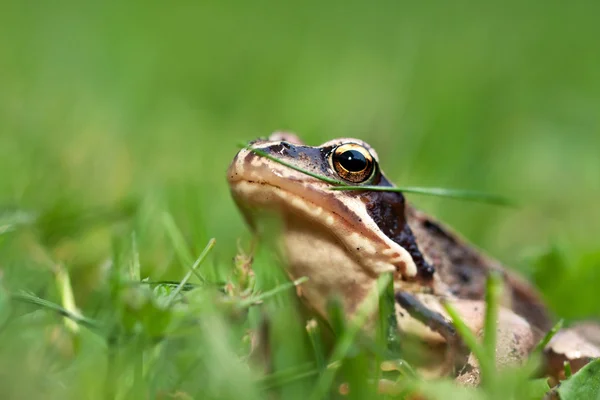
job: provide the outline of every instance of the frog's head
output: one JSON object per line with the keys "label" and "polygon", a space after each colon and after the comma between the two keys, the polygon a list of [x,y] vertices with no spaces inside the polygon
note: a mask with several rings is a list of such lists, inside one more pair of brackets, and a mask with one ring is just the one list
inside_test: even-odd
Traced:
{"label": "frog's head", "polygon": [[[311,280],[303,286],[303,294],[314,308],[323,314],[326,298],[335,292],[347,301],[347,310],[352,311],[372,286],[380,273],[392,272],[399,280],[428,282],[432,279],[433,269],[422,257],[405,217],[405,201],[402,193],[347,190],[331,190],[335,184],[315,178],[291,167],[296,167],[348,185],[393,186],[383,174],[379,165],[377,153],[366,143],[357,139],[336,139],[315,147],[303,145],[295,135],[277,133],[265,140],[257,140],[237,154],[228,171],[228,178],[233,196],[251,226],[255,226],[256,220],[267,210],[280,217],[283,224],[282,237],[290,275],[294,278],[308,276]],[[285,165],[257,153],[256,149],[289,164]]]}

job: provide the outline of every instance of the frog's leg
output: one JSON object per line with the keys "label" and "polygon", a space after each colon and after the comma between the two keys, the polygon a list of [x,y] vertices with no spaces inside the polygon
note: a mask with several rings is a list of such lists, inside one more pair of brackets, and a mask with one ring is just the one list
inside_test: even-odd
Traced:
{"label": "frog's leg", "polygon": [[458,336],[452,323],[439,313],[429,308],[413,295],[409,293],[400,291],[395,294],[396,302],[409,313],[411,317],[419,321],[428,327],[433,331],[438,333],[449,343],[456,341]]}
{"label": "frog's leg", "polygon": [[[479,367],[477,361],[466,347],[446,314],[439,297],[428,294],[412,294],[405,292],[396,292],[395,297],[397,303],[409,316],[399,314],[398,321],[400,330],[422,338],[429,343],[433,343],[442,341],[446,343],[446,350],[445,359],[449,367],[459,374],[458,381],[465,384],[478,384],[479,378]],[[499,368],[510,365],[516,365],[525,361],[530,352],[541,337],[541,332],[531,325],[523,318],[510,309],[502,307],[498,311],[496,330],[497,339],[496,344],[496,362]],[[483,339],[486,303],[480,300],[446,299],[455,308],[463,321],[478,339]]]}
{"label": "frog's leg", "polygon": [[450,320],[441,313],[441,306],[437,297],[427,295],[421,299],[414,295],[403,291],[398,291],[395,295],[396,304],[409,315],[399,310],[398,321],[399,329],[409,335],[421,338],[423,342],[431,344],[435,348],[442,349],[442,363],[429,367],[424,366],[420,371],[430,376],[453,374],[464,366],[469,355],[469,351]]}

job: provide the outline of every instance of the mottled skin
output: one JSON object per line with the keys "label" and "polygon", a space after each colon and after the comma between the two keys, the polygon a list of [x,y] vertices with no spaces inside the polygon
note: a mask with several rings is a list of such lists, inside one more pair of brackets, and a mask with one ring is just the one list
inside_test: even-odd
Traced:
{"label": "mottled skin", "polygon": [[514,273],[505,269],[499,262],[483,254],[471,244],[466,242],[455,233],[424,213],[408,206],[406,211],[408,223],[413,229],[419,246],[433,265],[440,280],[444,282],[449,292],[454,296],[461,299],[480,300],[484,299],[486,279],[490,271],[498,271],[505,277],[505,292],[504,306],[510,308],[517,314],[523,317],[536,328],[544,331],[550,328],[550,320],[547,312],[537,293],[532,286]]}
{"label": "mottled skin", "polygon": [[[396,315],[399,331],[432,345],[445,347],[445,362],[435,362],[435,368],[429,368],[430,375],[456,374],[467,369],[459,378],[463,383],[477,384],[478,375],[472,373],[472,357],[465,353],[457,355],[458,338],[440,302],[447,301],[454,306],[474,333],[481,337],[483,327],[485,282],[490,271],[500,271],[505,281],[504,296],[498,319],[498,364],[520,363],[550,325],[550,319],[536,292],[528,283],[503,268],[500,263],[485,256],[446,227],[406,203],[402,193],[366,191],[330,191],[332,185],[259,155],[245,148],[237,154],[228,171],[228,178],[233,197],[251,226],[257,228],[263,213],[275,213],[282,221],[282,249],[288,260],[287,271],[293,279],[306,275],[311,279],[301,287],[301,297],[313,309],[326,319],[326,301],[334,294],[341,296],[347,314],[352,314],[372,289],[379,274],[393,272],[396,295]],[[360,185],[393,186],[380,169],[376,152],[365,143],[356,139],[337,139],[316,147],[304,146],[294,134],[276,133],[267,140],[253,141],[252,147],[295,166],[338,181],[345,181],[333,166],[332,155],[341,144],[354,143],[373,159],[375,170]]]}

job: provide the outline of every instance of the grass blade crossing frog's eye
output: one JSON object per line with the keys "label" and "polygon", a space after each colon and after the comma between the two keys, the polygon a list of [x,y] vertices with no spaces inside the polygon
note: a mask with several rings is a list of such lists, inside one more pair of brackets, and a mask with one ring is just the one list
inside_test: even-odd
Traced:
{"label": "grass blade crossing frog's eye", "polygon": [[358,144],[351,143],[341,145],[334,149],[331,156],[331,160],[333,167],[338,175],[345,180],[354,183],[363,183],[371,178],[375,169],[375,161],[367,149]]}

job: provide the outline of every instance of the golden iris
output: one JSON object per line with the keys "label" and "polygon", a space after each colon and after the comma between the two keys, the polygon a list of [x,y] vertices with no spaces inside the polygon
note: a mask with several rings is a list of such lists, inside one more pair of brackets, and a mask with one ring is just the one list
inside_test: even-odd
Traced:
{"label": "golden iris", "polygon": [[332,164],[335,170],[340,177],[348,181],[355,183],[362,183],[368,180],[371,176],[374,170],[375,162],[372,156],[367,149],[360,145],[355,143],[349,143],[338,146],[332,153]]}

